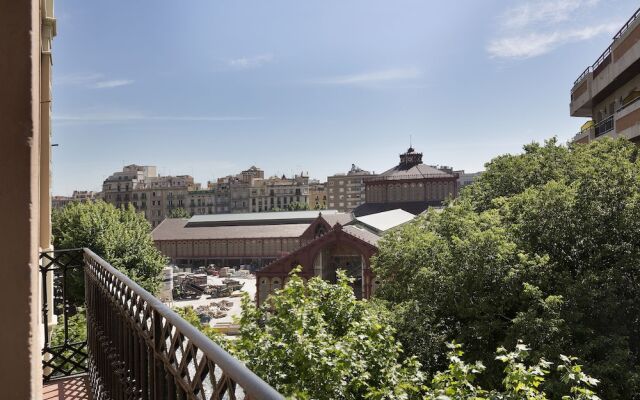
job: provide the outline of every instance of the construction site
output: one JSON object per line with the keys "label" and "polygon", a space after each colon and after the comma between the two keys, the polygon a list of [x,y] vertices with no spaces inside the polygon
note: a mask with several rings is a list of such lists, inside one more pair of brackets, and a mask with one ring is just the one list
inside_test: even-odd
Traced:
{"label": "construction site", "polygon": [[209,267],[201,267],[190,272],[180,270],[176,267],[167,267],[164,272],[163,287],[159,297],[173,308],[193,307],[202,323],[207,324],[228,335],[238,334],[238,326],[233,322],[234,316],[239,317],[241,313],[241,299],[246,292],[252,300],[254,299],[256,290],[255,277],[249,270],[226,267],[218,268],[211,266]]}

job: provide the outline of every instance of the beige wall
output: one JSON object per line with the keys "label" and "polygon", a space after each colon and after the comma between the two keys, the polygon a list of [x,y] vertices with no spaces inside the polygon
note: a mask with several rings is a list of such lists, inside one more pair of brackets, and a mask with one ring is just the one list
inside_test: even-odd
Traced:
{"label": "beige wall", "polygon": [[329,176],[327,179],[326,189],[327,197],[327,208],[337,210],[343,212],[350,212],[365,202],[366,195],[364,179],[371,177],[371,175],[351,174]]}
{"label": "beige wall", "polygon": [[[40,399],[42,390],[41,341],[39,326],[38,254],[41,247],[48,247],[50,239],[49,224],[49,143],[48,106],[40,104],[49,100],[49,82],[41,82],[41,62],[45,63],[42,73],[42,78],[49,79],[49,55],[41,55],[41,46],[45,51],[49,46],[47,38],[41,43],[40,2],[36,0],[25,1],[5,1],[0,3],[0,89],[0,126],[2,130],[0,150],[0,167],[12,173],[4,175],[4,190],[0,191],[0,208],[12,211],[2,216],[4,229],[0,231],[0,253],[3,257],[0,266],[3,278],[0,282],[0,314],[5,322],[11,322],[0,331],[0,342],[5,350],[4,356],[0,358],[0,384],[3,399]],[[43,0],[44,16],[54,17],[51,11],[52,2]],[[53,34],[52,30],[44,30],[44,34]],[[41,126],[41,117],[48,120]]]}

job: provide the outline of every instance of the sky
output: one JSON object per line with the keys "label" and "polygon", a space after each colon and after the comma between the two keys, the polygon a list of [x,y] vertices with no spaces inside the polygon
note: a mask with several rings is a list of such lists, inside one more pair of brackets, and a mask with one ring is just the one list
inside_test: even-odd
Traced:
{"label": "sky", "polygon": [[268,175],[292,175],[304,171],[323,182],[331,174],[347,171],[353,163],[367,170],[381,172],[397,164],[399,154],[413,144],[427,164],[445,165],[471,172],[484,169],[484,164],[500,154],[520,152],[524,144],[557,136],[562,143],[572,138],[585,119],[569,117],[569,95],[573,82],[611,42],[611,38],[637,8],[636,0],[464,0],[448,1],[406,0],[163,0],[111,1],[56,0],[57,33],[53,50],[53,144],[53,195],[69,195],[75,190],[100,190],[104,179],[127,164],[156,165],[161,175],[189,174],[202,183],[257,165]]}

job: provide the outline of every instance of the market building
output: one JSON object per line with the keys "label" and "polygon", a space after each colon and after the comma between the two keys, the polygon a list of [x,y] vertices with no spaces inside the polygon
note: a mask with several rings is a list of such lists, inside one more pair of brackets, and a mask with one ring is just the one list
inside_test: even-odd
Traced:
{"label": "market building", "polygon": [[315,238],[317,234],[314,230],[320,225],[325,232],[337,223],[345,224],[352,220],[351,215],[331,210],[316,211],[273,212],[234,214],[197,215],[187,219],[166,218],[152,232],[153,239],[157,247],[173,264],[184,267],[195,267],[213,264],[220,266],[233,266],[248,265],[259,268],[298,249]]}
{"label": "market building", "polygon": [[366,216],[353,218],[342,223],[338,222],[330,227],[326,219],[319,218],[310,225],[305,233],[303,245],[296,250],[274,261],[256,273],[256,301],[259,305],[272,293],[285,285],[292,270],[298,266],[302,266],[301,277],[307,279],[319,277],[332,283],[336,282],[337,270],[341,269],[354,279],[352,286],[356,297],[366,299],[372,296],[378,284],[371,269],[371,257],[377,253],[380,238],[394,228],[415,219],[415,215],[400,209],[396,209]]}
{"label": "market building", "polygon": [[365,203],[357,207],[354,211],[355,216],[362,216],[396,209],[400,209],[416,215],[422,213],[429,207],[438,207],[443,205],[448,198],[455,198],[458,194],[458,174],[448,167],[439,167],[424,164],[422,160],[423,154],[415,151],[411,146],[406,152],[400,155],[400,164],[380,174],[364,179],[366,196]]}

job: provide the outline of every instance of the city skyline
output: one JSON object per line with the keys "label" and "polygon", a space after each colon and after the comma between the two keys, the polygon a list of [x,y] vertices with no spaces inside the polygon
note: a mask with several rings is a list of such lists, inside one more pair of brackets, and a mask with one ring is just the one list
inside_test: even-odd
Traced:
{"label": "city skyline", "polygon": [[97,190],[108,175],[128,164],[156,165],[162,175],[190,174],[198,183],[235,173],[255,164],[269,175],[305,172],[321,181],[338,172],[347,172],[352,163],[379,173],[395,165],[398,154],[406,150],[412,135],[414,148],[424,153],[424,162],[477,172],[496,155],[520,151],[524,144],[556,136],[563,142],[571,139],[585,120],[568,117],[569,89],[575,79],[611,41],[611,37],[638,5],[630,1],[608,2],[593,0],[529,0],[514,2],[459,2],[432,7],[422,1],[301,3],[289,1],[237,5],[193,1],[189,7],[171,3],[130,2],[89,3],[74,1],[57,4],[58,29],[53,68],[53,143],[53,195],[68,195],[74,190]]}

